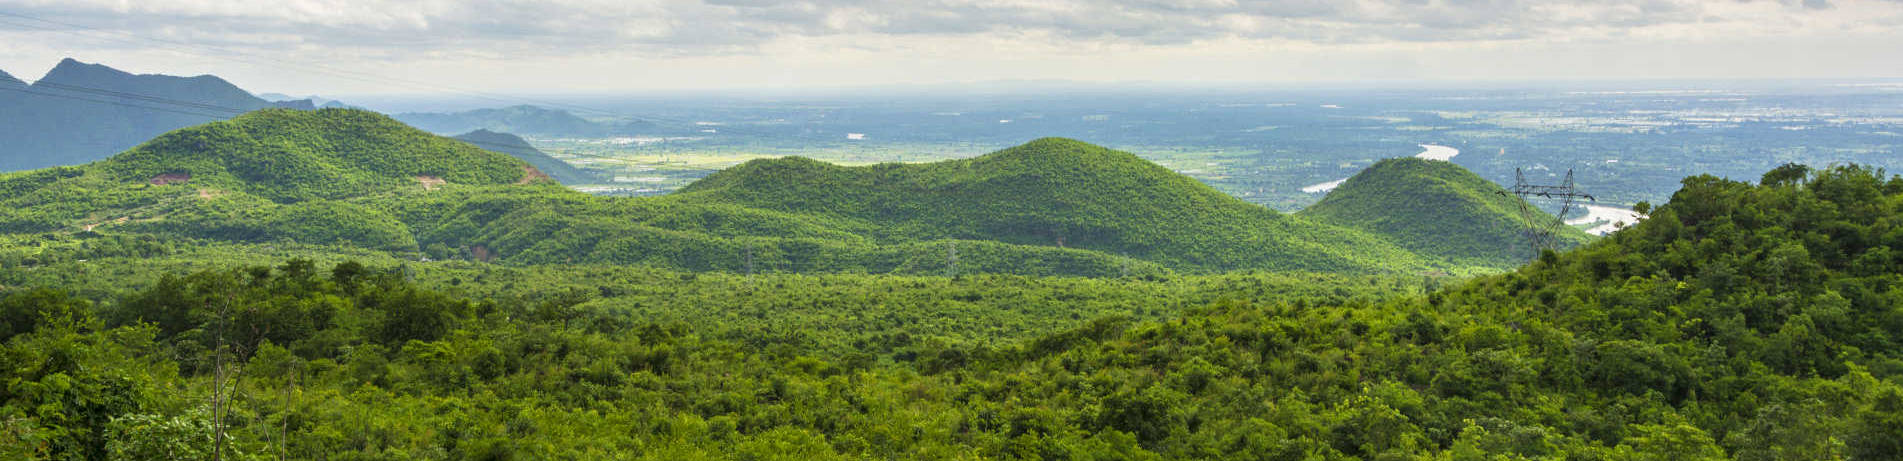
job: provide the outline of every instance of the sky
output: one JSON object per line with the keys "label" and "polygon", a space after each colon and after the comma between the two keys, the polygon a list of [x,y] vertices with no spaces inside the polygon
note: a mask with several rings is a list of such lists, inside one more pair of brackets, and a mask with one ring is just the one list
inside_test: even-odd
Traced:
{"label": "sky", "polygon": [[1903,77],[1903,0],[908,0],[0,0],[0,70],[31,81],[66,56],[141,73],[216,74],[249,89],[297,94],[396,94],[453,90],[545,93],[841,87],[1025,80],[1207,84],[1255,84],[1582,79],[1847,79]]}

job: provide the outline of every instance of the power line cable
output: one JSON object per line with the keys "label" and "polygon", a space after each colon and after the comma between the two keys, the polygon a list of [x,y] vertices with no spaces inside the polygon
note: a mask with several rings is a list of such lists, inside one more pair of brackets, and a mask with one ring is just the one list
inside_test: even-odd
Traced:
{"label": "power line cable", "polygon": [[104,89],[47,82],[39,82],[32,86],[39,87],[49,87],[69,91],[93,94],[169,104],[193,108],[223,111],[234,111],[238,113],[250,112],[248,110],[195,102]]}
{"label": "power line cable", "polygon": [[71,99],[75,100],[149,110],[205,117],[216,120],[222,120],[230,117],[225,115],[216,115],[180,110],[176,110],[125,103],[92,99],[77,96],[33,91],[29,89],[5,88],[0,88],[0,90],[19,92],[33,95]]}

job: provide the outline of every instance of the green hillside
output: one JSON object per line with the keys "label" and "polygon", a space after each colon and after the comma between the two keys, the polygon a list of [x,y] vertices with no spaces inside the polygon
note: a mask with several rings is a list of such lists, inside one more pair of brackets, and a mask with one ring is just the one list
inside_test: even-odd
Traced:
{"label": "green hillside", "polygon": [[650,198],[597,197],[560,187],[522,160],[408,127],[388,117],[365,111],[329,109],[314,111],[268,110],[168,133],[110,159],[85,166],[36,171],[0,178],[0,188],[18,192],[0,200],[0,228],[12,232],[144,233],[239,242],[341,243],[434,259],[460,259],[517,264],[636,264],[690,271],[939,274],[1006,273],[1029,275],[1109,276],[1247,270],[1417,274],[1434,270],[1466,275],[1486,267],[1466,261],[1429,262],[1386,240],[1354,229],[1310,222],[1247,203],[1127,153],[1062,139],[1041,140],[972,159],[927,164],[842,167],[799,158],[755,161],[713,175],[674,195]]}
{"label": "green hillside", "polygon": [[[1504,193],[1504,188],[1450,162],[1408,158],[1382,160],[1356,174],[1317,203],[1297,213],[1297,217],[1365,231],[1390,239],[1401,247],[1427,257],[1460,264],[1511,267],[1526,262],[1532,255],[1524,233],[1528,226],[1519,209],[1521,199]],[[1568,248],[1590,240],[1590,235],[1569,226],[1560,226],[1558,237]],[[1543,213],[1545,219],[1556,219]]]}
{"label": "green hillside", "polygon": [[942,238],[881,240],[865,225],[823,216],[664,198],[615,198],[591,196],[560,187],[519,159],[407,127],[387,117],[366,111],[328,109],[315,111],[268,110],[168,133],[111,159],[87,165],[19,173],[0,177],[0,189],[12,192],[0,199],[0,231],[15,233],[145,234],[236,242],[339,244],[396,252],[409,258],[462,259],[520,264],[581,263],[634,264],[697,271],[766,272],[852,272],[942,274],[997,273],[1104,276],[1167,272],[1161,263],[1088,250],[977,239]]}
{"label": "green hillside", "polygon": [[669,199],[689,203],[727,203],[781,212],[821,216],[861,230],[879,242],[953,238],[1079,249],[1126,255],[1183,269],[1212,271],[1248,269],[1348,271],[1382,268],[1425,268],[1419,258],[1388,243],[1356,231],[1299,220],[1235,198],[1134,155],[1072,140],[1047,138],[975,158],[917,165],[889,164],[860,167],[843,167],[801,158],[758,160],[722,171],[686,187]]}
{"label": "green hillside", "polygon": [[527,163],[507,156],[416,130],[372,111],[329,109],[317,111],[269,110],[254,112],[226,122],[216,122],[168,133],[98,165],[123,181],[147,181],[162,175],[188,175],[192,183],[240,191],[282,202],[370,195],[438,180],[448,184],[511,184],[529,176]]}
{"label": "green hillside", "polygon": [[1,177],[0,230],[11,232],[145,232],[239,241],[291,240],[312,243],[347,243],[375,249],[415,251],[418,245],[406,226],[383,211],[341,200],[371,196],[384,197],[459,185],[510,185],[533,178],[532,169],[520,160],[415,130],[375,113],[351,110],[300,111],[273,109],[171,132],[107,160],[81,166],[32,171]]}
{"label": "green hillside", "polygon": [[600,182],[596,175],[582,170],[560,160],[556,159],[537,149],[521,138],[512,134],[492,131],[484,129],[478,129],[452,138],[473,144],[481,148],[510,155],[526,162],[563,184],[583,184]]}

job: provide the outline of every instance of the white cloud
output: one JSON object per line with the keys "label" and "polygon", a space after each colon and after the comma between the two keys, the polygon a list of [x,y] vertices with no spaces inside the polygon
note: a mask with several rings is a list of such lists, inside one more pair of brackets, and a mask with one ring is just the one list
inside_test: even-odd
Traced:
{"label": "white cloud", "polygon": [[[1897,62],[1903,40],[1903,2],[1892,0],[1057,0],[186,0],[0,0],[0,11],[107,30],[81,33],[36,31],[63,27],[0,15],[0,38],[43,49],[0,51],[0,68],[57,52],[118,64],[104,57],[148,55],[186,43],[303,60],[417,73],[406,69],[440,69],[411,77],[488,85],[494,77],[465,75],[472,69],[540,76],[554,72],[517,66],[575,65],[623,75],[622,84],[674,86],[851,83],[875,75],[872,82],[996,78],[1072,78],[1092,62],[1118,63],[1096,71],[1177,80],[1246,78],[1234,70],[1302,62],[1302,69],[1278,69],[1296,78],[1461,77],[1471,72],[1435,63],[1476,60],[1483,70],[1531,71],[1475,57],[1489,52],[1512,58],[1537,49],[1560,54],[1553,76],[1579,75],[1585,67],[1638,77],[1679,75],[1689,70],[1667,64],[1668,71],[1612,62],[1586,62],[1627,51],[1639,57],[1736,46],[1797,43],[1828,45],[1847,53],[1816,73],[1895,77]],[[554,84],[596,83],[594,77],[554,74]],[[1157,62],[1201,63],[1193,68],[1131,62],[1134,56]],[[1733,53],[1736,65],[1755,58],[1747,53]],[[859,65],[854,74],[827,67]],[[1711,66],[1714,74],[1745,66]],[[1686,61],[1707,62],[1711,56],[1683,56]],[[165,40],[149,43],[117,34]],[[941,65],[949,72],[916,73]]]}

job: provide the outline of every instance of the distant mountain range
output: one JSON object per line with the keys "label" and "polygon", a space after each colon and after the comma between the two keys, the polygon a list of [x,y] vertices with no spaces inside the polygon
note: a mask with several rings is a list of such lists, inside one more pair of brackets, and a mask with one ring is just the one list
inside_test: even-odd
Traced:
{"label": "distant mountain range", "polygon": [[296,104],[301,102],[307,102],[314,108],[355,108],[355,106],[336,100],[313,95],[301,97],[293,96],[280,93],[260,93],[255,96],[263,99],[279,103],[291,103]]}
{"label": "distant mountain range", "polygon": [[158,75],[136,75],[102,65],[83,63],[69,58],[61,61],[43,77],[29,85],[8,75],[0,85],[0,104],[6,111],[5,123],[0,125],[0,171],[80,164],[109,157],[166,131],[231,117],[244,112],[271,107],[297,107],[293,104],[280,105],[254,96],[232,84],[214,76],[181,77]]}
{"label": "distant mountain range", "polygon": [[654,124],[643,121],[616,123],[606,123],[587,120],[566,111],[527,105],[511,106],[451,113],[401,113],[392,115],[398,120],[423,130],[446,135],[481,130],[511,133],[522,135],[554,137],[596,137],[640,134],[654,129]]}

